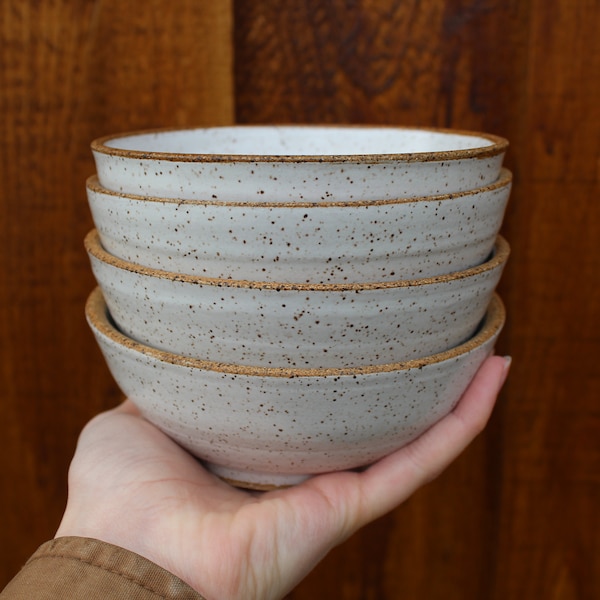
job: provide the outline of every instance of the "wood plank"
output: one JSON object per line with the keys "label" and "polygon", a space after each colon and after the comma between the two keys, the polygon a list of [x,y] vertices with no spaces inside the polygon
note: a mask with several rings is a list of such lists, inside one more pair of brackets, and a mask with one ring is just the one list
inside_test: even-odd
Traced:
{"label": "wood plank", "polygon": [[598,161],[600,153],[600,46],[597,41],[600,14],[598,2],[571,3],[563,0],[551,3],[532,2],[530,36],[527,54],[527,93],[523,99],[522,146],[518,204],[514,204],[508,225],[514,257],[503,281],[504,293],[513,309],[513,324],[505,341],[516,356],[515,370],[508,383],[507,404],[502,409],[504,448],[501,522],[495,598],[519,597],[590,599],[600,596],[600,444],[600,415],[597,408],[600,395],[600,287],[597,282],[600,271],[598,244],[600,228]]}
{"label": "wood plank", "polygon": [[0,180],[2,204],[0,258],[0,362],[3,378],[0,469],[0,511],[6,518],[1,532],[0,589],[36,547],[54,534],[65,503],[67,469],[80,428],[95,413],[116,403],[120,398],[82,315],[85,301],[94,284],[82,241],[92,224],[85,195],[85,178],[95,170],[88,143],[95,137],[117,131],[158,126],[230,123],[234,116],[230,3],[169,2],[164,0],[146,1],[143,11],[134,3],[8,0],[0,4]]}
{"label": "wood plank", "polygon": [[399,124],[447,127],[481,128],[497,132],[510,127],[510,117],[519,113],[512,100],[518,82],[515,78],[524,68],[516,51],[524,45],[522,25],[526,16],[526,6],[513,2],[467,2],[375,0],[288,3],[285,10],[275,1],[257,3],[239,0],[235,4],[235,66],[237,119],[242,122],[329,122]]}
{"label": "wood plank", "polygon": [[[509,101],[523,87],[511,74],[524,71],[523,58],[512,49],[522,47],[527,14],[521,4],[481,3],[468,7],[446,2],[362,2],[294,3],[282,12],[275,2],[237,2],[236,6],[236,102],[238,119],[245,122],[356,122],[459,127],[494,131],[512,138],[517,133],[518,107]],[[497,523],[490,516],[498,512],[498,475],[502,466],[497,451],[502,442],[502,431],[495,428],[479,441],[442,477],[389,516],[368,527],[335,551],[292,593],[291,598],[337,597],[346,600],[364,598],[484,598],[490,595],[497,549],[488,541],[498,539]],[[508,42],[499,46],[500,36]]]}

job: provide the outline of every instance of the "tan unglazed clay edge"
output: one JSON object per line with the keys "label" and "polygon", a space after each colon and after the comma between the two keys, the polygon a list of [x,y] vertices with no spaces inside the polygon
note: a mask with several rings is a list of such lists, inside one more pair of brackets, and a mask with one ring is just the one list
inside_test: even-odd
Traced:
{"label": "tan unglazed clay edge", "polygon": [[464,355],[476,349],[501,330],[505,322],[506,314],[504,306],[499,296],[494,293],[483,322],[477,334],[464,343],[447,351],[419,359],[388,364],[346,368],[306,369],[242,366],[190,358],[156,349],[138,342],[122,334],[110,320],[107,307],[101,289],[97,286],[87,300],[85,311],[90,324],[99,332],[114,343],[159,361],[186,367],[235,375],[269,377],[295,378],[306,377],[328,377],[355,376],[420,368]]}
{"label": "tan unglazed clay edge", "polygon": [[290,209],[313,208],[376,206],[429,202],[433,203],[452,200],[493,191],[506,187],[512,183],[512,174],[507,168],[502,168],[499,177],[494,183],[478,188],[454,193],[383,200],[329,201],[308,202],[304,201],[298,202],[291,202],[285,201],[277,202],[210,200],[200,200],[146,196],[109,190],[100,185],[97,174],[93,174],[86,180],[86,188],[93,193],[120,198],[132,201],[155,203],[172,204],[187,206],[199,205],[204,206],[244,207],[253,208],[286,208]]}
{"label": "tan unglazed clay edge", "polygon": [[98,230],[92,229],[85,238],[84,243],[87,252],[100,261],[121,270],[132,272],[143,276],[160,278],[175,282],[226,288],[241,288],[281,291],[324,292],[354,292],[358,293],[363,291],[429,285],[472,277],[493,269],[507,262],[510,252],[510,247],[506,239],[498,234],[491,258],[484,263],[468,269],[447,274],[421,279],[358,283],[296,283],[240,280],[211,278],[182,274],[145,267],[116,257],[105,250],[102,246]]}
{"label": "tan unglazed clay edge", "polygon": [[[91,151],[103,154],[141,160],[149,159],[176,162],[201,162],[288,163],[306,163],[313,162],[374,164],[400,161],[405,162],[442,162],[472,158],[485,158],[505,152],[509,144],[508,140],[497,135],[472,131],[437,128],[387,126],[392,129],[416,130],[482,138],[492,142],[490,145],[467,149],[443,151],[385,154],[327,155],[291,155],[203,154],[160,152],[121,149],[106,145],[107,143],[121,138],[190,130],[190,128],[167,128],[125,132],[101,137],[91,142]],[[372,125],[319,125],[320,128],[372,128]],[[269,127],[305,128],[318,127],[314,125],[270,125]],[[237,125],[235,127],[256,127],[256,125]],[[376,126],[381,129],[386,126]],[[196,128],[200,130],[207,128]]]}

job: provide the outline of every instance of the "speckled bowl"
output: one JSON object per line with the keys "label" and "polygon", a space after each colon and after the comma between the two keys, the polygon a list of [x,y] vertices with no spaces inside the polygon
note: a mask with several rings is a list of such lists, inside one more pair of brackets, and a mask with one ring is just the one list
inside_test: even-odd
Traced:
{"label": "speckled bowl", "polygon": [[504,168],[498,181],[486,187],[460,193],[411,199],[312,204],[302,203],[230,203],[215,201],[180,201],[111,192],[100,186],[95,175],[87,180],[87,193],[90,207],[103,247],[114,256],[148,267],[179,273],[213,278],[312,283],[356,283],[430,277],[466,269],[479,264],[489,256],[501,225],[511,186],[512,175]]}
{"label": "speckled bowl", "polygon": [[499,298],[494,295],[484,321],[475,336],[463,344],[446,352],[414,361],[376,367],[333,369],[326,371],[253,368],[194,360],[159,351],[134,341],[120,333],[110,318],[100,290],[96,289],[89,298],[86,308],[87,318],[115,380],[122,390],[140,409],[145,417],[191,452],[205,461],[212,471],[235,484],[259,489],[294,484],[316,473],[355,468],[371,463],[411,441],[452,410],[482,362],[491,353],[504,322],[504,309]]}
{"label": "speckled bowl", "polygon": [[214,279],[186,276],[147,268],[115,258],[102,249],[97,231],[93,230],[84,240],[94,274],[102,289],[111,313],[118,327],[130,337],[159,349],[195,358],[242,365],[292,368],[345,367],[388,363],[417,358],[449,349],[469,338],[482,318],[509,254],[509,244],[499,236],[492,256],[487,262],[471,269],[433,278],[382,283],[335,285],[290,284]]}
{"label": "speckled bowl", "polygon": [[91,148],[95,159],[100,185],[112,191],[166,198],[233,201],[302,202],[340,201],[376,199],[380,200],[460,192],[491,184],[497,180],[508,142],[500,137],[483,133],[438,129],[354,126],[270,126],[217,127],[197,129],[176,129],[126,133],[104,137],[92,142]]}

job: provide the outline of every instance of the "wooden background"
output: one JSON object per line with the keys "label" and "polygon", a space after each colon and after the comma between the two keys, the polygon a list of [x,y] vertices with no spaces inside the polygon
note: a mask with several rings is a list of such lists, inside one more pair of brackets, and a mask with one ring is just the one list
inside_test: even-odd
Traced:
{"label": "wooden background", "polygon": [[117,403],[120,397],[83,318],[83,305],[94,284],[81,241],[92,225],[84,190],[85,178],[95,170],[88,143],[97,136],[122,130],[175,125],[287,122],[371,123],[457,127],[490,131],[508,137],[512,144],[505,163],[514,171],[515,183],[503,231],[514,251],[499,288],[510,315],[498,349],[514,357],[513,371],[488,429],[448,471],[391,514],[369,526],[331,553],[291,596],[295,598],[471,600],[492,599],[595,599],[600,597],[600,256],[597,245],[600,238],[600,3],[596,0],[317,0],[281,2],[274,0],[149,0],[142,5],[111,0],[1,0],[0,7],[0,335],[1,368],[0,457],[0,585],[4,585],[34,549],[53,534],[65,503],[67,469],[79,430],[92,415]]}

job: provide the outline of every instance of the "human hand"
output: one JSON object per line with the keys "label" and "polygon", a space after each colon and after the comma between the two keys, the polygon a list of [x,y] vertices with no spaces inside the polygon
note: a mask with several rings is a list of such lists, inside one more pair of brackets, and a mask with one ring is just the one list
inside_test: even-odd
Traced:
{"label": "human hand", "polygon": [[81,536],[99,539],[136,552],[175,574],[210,600],[243,598],[247,600],[283,598],[331,550],[363,526],[395,508],[449,465],[485,426],[508,371],[509,362],[496,356],[486,359],[454,411],[413,442],[361,472],[340,472],[316,476],[294,487],[262,493],[234,489],[205,470],[198,461],[144,419],[130,401],[93,419],[83,430],[69,473],[69,501],[56,536]]}

